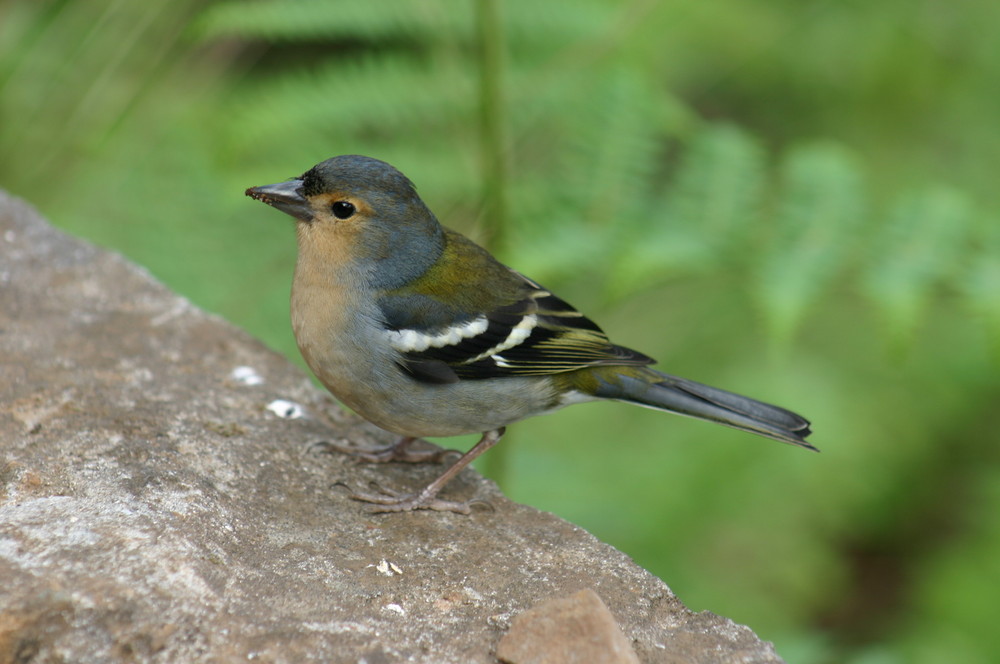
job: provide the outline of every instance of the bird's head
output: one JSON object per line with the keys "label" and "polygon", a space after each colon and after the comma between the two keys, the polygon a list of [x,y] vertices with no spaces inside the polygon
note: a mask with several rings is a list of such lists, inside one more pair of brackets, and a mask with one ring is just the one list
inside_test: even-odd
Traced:
{"label": "bird's head", "polygon": [[417,194],[413,183],[394,167],[380,160],[358,155],[345,155],[332,158],[318,164],[299,177],[280,183],[248,188],[246,195],[279,209],[297,220],[300,252],[317,252],[331,260],[352,261],[372,270],[378,285],[385,287],[418,276],[439,255],[443,245],[443,230],[437,220]]}

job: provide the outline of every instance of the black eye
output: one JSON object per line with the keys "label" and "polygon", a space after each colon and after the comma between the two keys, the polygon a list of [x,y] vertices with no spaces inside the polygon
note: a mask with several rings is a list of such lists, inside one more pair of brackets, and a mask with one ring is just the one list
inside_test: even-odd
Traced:
{"label": "black eye", "polygon": [[335,217],[339,219],[346,219],[354,215],[356,211],[356,208],[353,204],[346,201],[337,201],[332,204],[331,209]]}

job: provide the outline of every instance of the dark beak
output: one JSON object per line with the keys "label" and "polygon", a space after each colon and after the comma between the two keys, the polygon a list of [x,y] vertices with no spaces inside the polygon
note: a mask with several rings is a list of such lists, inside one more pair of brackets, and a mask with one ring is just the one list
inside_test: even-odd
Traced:
{"label": "dark beak", "polygon": [[282,183],[252,187],[246,190],[246,195],[254,199],[265,203],[295,218],[305,222],[310,222],[313,218],[313,213],[306,198],[303,194],[303,182],[299,179],[293,179]]}

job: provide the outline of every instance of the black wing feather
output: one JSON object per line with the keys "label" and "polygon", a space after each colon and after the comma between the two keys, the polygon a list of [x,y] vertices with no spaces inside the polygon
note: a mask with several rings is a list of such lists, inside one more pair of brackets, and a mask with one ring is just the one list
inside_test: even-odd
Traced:
{"label": "black wing feather", "polygon": [[[523,297],[514,303],[498,307],[490,312],[484,312],[488,323],[485,331],[452,344],[404,353],[399,364],[417,380],[430,383],[450,383],[460,379],[469,380],[562,373],[598,365],[624,365],[639,366],[652,364],[654,360],[639,352],[612,344],[599,326],[563,300],[525,279]],[[503,346],[515,328],[529,316],[534,316],[534,326],[522,341],[509,347]],[[418,330],[431,335],[441,333],[447,326]],[[458,324],[473,319],[466,315]]]}

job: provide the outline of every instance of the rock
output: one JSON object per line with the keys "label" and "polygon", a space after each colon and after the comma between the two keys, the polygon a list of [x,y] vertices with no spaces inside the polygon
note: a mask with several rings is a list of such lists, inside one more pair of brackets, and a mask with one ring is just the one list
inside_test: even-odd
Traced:
{"label": "rock", "polygon": [[[362,447],[388,443],[392,438],[343,411],[286,360],[233,326],[192,306],[123,259],[54,230],[26,205],[0,193],[0,662],[367,662],[488,663],[515,616],[547,599],[590,589],[605,603],[641,662],[780,662],[772,647],[723,617],[688,611],[663,582],[578,527],[505,498],[493,484],[466,470],[445,491],[451,498],[481,497],[493,506],[468,516],[431,512],[371,516],[337,484],[419,487],[434,477],[439,466],[359,465],[343,455],[318,453],[308,443],[342,438]],[[611,623],[587,608],[587,615],[612,629]]]}
{"label": "rock", "polygon": [[518,615],[514,620],[508,633],[500,640],[497,650],[497,658],[506,664],[587,664],[598,662],[609,664],[640,664],[637,656],[609,610],[593,590],[584,589],[568,597],[547,599]]}

